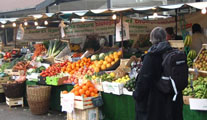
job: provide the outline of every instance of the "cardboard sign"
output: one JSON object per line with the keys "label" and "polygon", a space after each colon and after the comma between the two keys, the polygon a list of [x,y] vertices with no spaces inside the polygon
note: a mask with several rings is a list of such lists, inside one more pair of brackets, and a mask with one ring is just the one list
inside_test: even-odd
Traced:
{"label": "cardboard sign", "polygon": [[191,98],[189,99],[190,103],[190,109],[193,110],[200,110],[207,111],[207,99],[201,99]]}
{"label": "cardboard sign", "polygon": [[31,42],[35,41],[34,42],[40,41],[49,40],[59,39],[60,37],[60,31],[59,33],[60,28],[56,27],[58,28],[50,28],[34,29],[26,29],[25,31],[23,40],[26,41]]}
{"label": "cardboard sign", "polygon": [[73,93],[63,94],[61,92],[61,101],[62,111],[65,111],[71,113],[74,111],[74,99],[75,97]]}
{"label": "cardboard sign", "polygon": [[[129,28],[129,24],[127,22],[123,22],[123,40],[129,40],[130,39]],[[121,20],[116,26],[116,42],[118,42],[122,41],[122,31]]]}

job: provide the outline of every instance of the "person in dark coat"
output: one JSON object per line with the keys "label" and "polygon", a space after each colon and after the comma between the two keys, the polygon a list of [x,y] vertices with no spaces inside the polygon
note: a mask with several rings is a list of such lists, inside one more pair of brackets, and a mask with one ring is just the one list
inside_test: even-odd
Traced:
{"label": "person in dark coat", "polygon": [[147,54],[143,57],[143,65],[136,80],[136,87],[134,93],[133,91],[133,96],[136,102],[136,120],[183,120],[182,110],[183,104],[183,99],[182,92],[179,92],[177,98],[175,102],[172,101],[174,94],[165,94],[158,90],[158,89],[155,84],[161,78],[162,70],[162,65],[161,67],[162,59],[162,54],[166,52],[168,50],[172,49],[170,45],[166,40],[166,33],[164,29],[160,27],[155,27],[152,31],[150,35],[150,41],[152,44],[151,48],[149,49]]}

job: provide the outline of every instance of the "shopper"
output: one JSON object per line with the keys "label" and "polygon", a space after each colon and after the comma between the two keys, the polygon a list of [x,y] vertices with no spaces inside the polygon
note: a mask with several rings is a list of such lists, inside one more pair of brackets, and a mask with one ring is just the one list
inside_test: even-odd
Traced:
{"label": "shopper", "polygon": [[192,49],[196,51],[197,53],[197,55],[202,47],[202,44],[207,44],[207,38],[206,37],[202,32],[201,26],[198,24],[193,24],[192,29],[192,34],[193,32],[192,37],[192,44],[190,45],[190,49]]}
{"label": "shopper", "polygon": [[174,31],[173,27],[168,27],[165,29],[167,34],[167,38],[165,39],[170,40],[183,40],[182,36],[178,35],[175,34]]}
{"label": "shopper", "polygon": [[182,92],[179,91],[178,95],[177,96],[176,101],[172,101],[173,95],[175,94],[165,94],[159,90],[158,89],[156,85],[156,83],[160,80],[162,72],[162,54],[171,49],[172,49],[170,45],[166,40],[166,33],[164,29],[160,27],[155,27],[152,31],[150,35],[150,41],[152,44],[151,48],[149,49],[147,54],[143,57],[143,65],[136,80],[136,87],[134,93],[133,91],[133,96],[136,102],[136,120],[181,120],[183,119],[182,114],[183,98],[182,100]]}
{"label": "shopper", "polygon": [[164,30],[166,30],[167,35],[166,39],[169,40],[175,40],[176,34],[175,36],[173,27],[168,27]]}

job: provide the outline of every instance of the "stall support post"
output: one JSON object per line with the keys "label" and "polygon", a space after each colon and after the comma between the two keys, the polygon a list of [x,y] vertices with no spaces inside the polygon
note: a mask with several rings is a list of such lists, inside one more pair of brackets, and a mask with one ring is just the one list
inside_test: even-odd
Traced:
{"label": "stall support post", "polygon": [[17,28],[14,28],[14,38],[15,46],[14,46],[16,49],[16,40],[17,32]]}
{"label": "stall support post", "polygon": [[46,9],[46,13],[49,13],[49,6],[47,6]]}
{"label": "stall support post", "polygon": [[116,41],[116,26],[117,24],[115,19],[114,21],[114,26],[115,24],[114,29],[114,36],[112,45],[113,47]]}
{"label": "stall support post", "polygon": [[177,9],[175,10],[176,16],[175,14],[175,19],[176,27],[175,25],[176,29],[176,32],[175,33],[177,37],[177,32],[178,26],[177,22],[179,21],[177,20],[178,14],[178,10]]}
{"label": "stall support post", "polygon": [[120,17],[121,15],[121,31],[122,35],[121,33],[122,42],[121,45],[123,50],[123,44],[124,36],[123,32],[124,34],[123,23],[123,14],[121,13]]}

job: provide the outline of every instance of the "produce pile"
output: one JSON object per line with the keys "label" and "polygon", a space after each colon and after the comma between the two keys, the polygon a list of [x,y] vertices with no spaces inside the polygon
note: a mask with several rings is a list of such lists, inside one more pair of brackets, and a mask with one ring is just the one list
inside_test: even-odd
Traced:
{"label": "produce pile", "polygon": [[197,55],[195,50],[190,50],[187,56],[187,61],[188,67],[192,67],[193,66],[193,62]]}
{"label": "produce pile", "polygon": [[89,59],[91,58],[86,58],[84,57],[83,59],[76,61],[78,62],[72,62],[74,63],[70,62],[66,62],[68,63],[66,64],[62,67],[61,71],[65,73],[70,73],[68,74],[72,75],[77,72],[78,72],[80,68],[84,68],[84,67],[88,68],[89,66],[93,64],[93,62]]}
{"label": "produce pile", "polygon": [[71,56],[75,58],[76,57],[80,57],[84,54],[80,53],[75,53]]}
{"label": "produce pile", "polygon": [[4,60],[10,59],[11,58],[19,54],[18,50],[12,50],[11,52],[7,52],[4,54],[0,53],[0,58],[4,58]]}
{"label": "produce pile", "polygon": [[193,89],[195,90],[192,90],[190,78],[189,77],[189,82],[187,83],[189,83],[187,87],[183,90],[183,95],[186,96],[192,96],[196,98],[200,98],[202,99],[207,98],[207,77],[198,77],[198,79],[193,81]]}
{"label": "produce pile", "polygon": [[5,69],[12,69],[16,64],[17,63],[24,60],[24,56],[22,56],[22,57],[14,59],[12,62],[6,62],[0,66],[2,67],[0,68],[1,72],[4,72]]}
{"label": "produce pile", "polygon": [[46,49],[44,45],[42,44],[35,44],[34,47],[35,48],[34,55],[32,57],[33,60],[37,57],[41,55],[44,55],[46,53]]}
{"label": "produce pile", "polygon": [[103,53],[91,56],[91,60],[94,61],[94,65],[92,66],[97,74],[100,70],[101,71],[105,70],[111,67],[117,62],[118,62],[122,54],[122,51],[117,51],[119,52],[115,52]]}
{"label": "produce pile", "polygon": [[28,69],[33,67],[32,64],[31,66],[29,61],[20,61],[22,62],[18,62],[13,68],[13,70],[25,70],[26,71]]}
{"label": "produce pile", "polygon": [[91,75],[86,75],[84,79],[88,80],[97,81],[102,81],[105,82],[103,81],[112,82],[114,80],[115,76],[115,74],[111,72],[112,73],[107,73],[103,72],[105,73],[96,74],[89,76]]}
{"label": "produce pile", "polygon": [[27,75],[31,75],[33,73],[40,73],[45,70],[47,69],[43,66],[41,66],[37,68],[32,68],[27,70]]}
{"label": "produce pile", "polygon": [[135,89],[136,81],[134,77],[133,79],[130,79],[129,82],[128,80],[124,86],[124,88],[125,88],[129,91],[134,91]]}
{"label": "produce pile", "polygon": [[45,70],[44,70],[39,74],[43,77],[52,76],[58,75],[57,74],[61,73],[61,68],[66,65],[68,61],[63,62],[65,63],[58,63],[54,64]]}
{"label": "produce pile", "polygon": [[78,77],[77,77],[73,75],[72,75],[68,77],[68,79],[63,81],[64,84],[78,84]]}
{"label": "produce pile", "polygon": [[184,44],[184,46],[190,46],[192,43],[192,36],[188,35],[185,37]]}
{"label": "produce pile", "polygon": [[89,81],[86,82],[86,83],[79,85],[78,84],[74,86],[74,87],[70,92],[75,94],[75,96],[82,96],[83,95],[85,97],[97,97],[98,95],[98,91],[95,87],[93,83]]}
{"label": "produce pile", "polygon": [[49,41],[49,45],[47,53],[47,57],[49,58],[53,58],[57,56],[67,45],[68,44],[57,40],[53,41],[51,41],[53,40]]}
{"label": "produce pile", "polygon": [[207,71],[207,50],[206,49],[202,49],[202,50],[198,56],[194,64],[194,65],[198,70]]}

